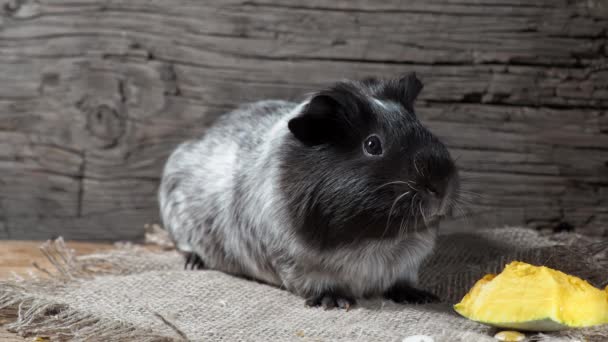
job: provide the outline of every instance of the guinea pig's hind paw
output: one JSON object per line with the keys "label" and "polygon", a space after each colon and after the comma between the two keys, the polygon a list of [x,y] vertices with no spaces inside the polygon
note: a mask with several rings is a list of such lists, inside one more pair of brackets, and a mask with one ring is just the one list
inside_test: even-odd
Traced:
{"label": "guinea pig's hind paw", "polygon": [[308,306],[313,307],[317,307],[321,306],[326,310],[336,308],[343,309],[347,311],[356,304],[356,300],[354,298],[347,296],[330,292],[326,292],[314,297],[308,298],[305,303]]}
{"label": "guinea pig's hind paw", "polygon": [[185,253],[185,260],[184,269],[188,270],[189,269],[193,270],[196,269],[201,269],[205,268],[205,265],[201,257],[197,254],[193,252],[189,252]]}
{"label": "guinea pig's hind paw", "polygon": [[435,295],[429,292],[415,288],[405,284],[396,284],[384,293],[384,297],[398,303],[407,303],[418,304],[433,303],[440,302],[440,299]]}

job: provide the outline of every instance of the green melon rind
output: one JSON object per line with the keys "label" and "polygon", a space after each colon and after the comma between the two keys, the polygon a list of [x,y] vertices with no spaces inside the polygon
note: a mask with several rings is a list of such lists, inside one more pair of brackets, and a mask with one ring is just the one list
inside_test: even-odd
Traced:
{"label": "green melon rind", "polygon": [[516,330],[519,331],[551,332],[556,331],[566,330],[572,328],[562,324],[554,321],[548,318],[544,319],[531,321],[521,322],[513,322],[499,323],[485,322],[477,321],[477,322],[499,328]]}
{"label": "green melon rind", "polygon": [[479,323],[487,325],[494,327],[505,329],[511,329],[521,331],[529,331],[548,332],[565,330],[573,328],[561,323],[555,321],[550,318],[537,319],[535,320],[520,322],[490,322],[473,319],[465,316],[458,310],[455,307],[455,311],[465,318],[470,319]]}

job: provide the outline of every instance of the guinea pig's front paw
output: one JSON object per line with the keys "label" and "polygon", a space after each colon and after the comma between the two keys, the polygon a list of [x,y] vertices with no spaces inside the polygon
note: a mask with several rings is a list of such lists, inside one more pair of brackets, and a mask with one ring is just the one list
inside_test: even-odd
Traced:
{"label": "guinea pig's front paw", "polygon": [[332,292],[324,292],[322,294],[308,298],[305,302],[306,305],[312,307],[317,307],[321,306],[326,310],[334,308],[338,308],[348,310],[356,304],[356,300],[349,296]]}
{"label": "guinea pig's front paw", "polygon": [[423,290],[417,289],[405,283],[399,283],[394,285],[390,288],[384,293],[384,297],[398,303],[406,303],[419,304],[439,302],[440,300],[437,296],[429,292]]}
{"label": "guinea pig's front paw", "polygon": [[203,269],[205,268],[205,264],[201,257],[196,253],[192,252],[186,252],[185,254],[184,252],[185,260],[184,269],[192,269],[190,270],[199,269]]}

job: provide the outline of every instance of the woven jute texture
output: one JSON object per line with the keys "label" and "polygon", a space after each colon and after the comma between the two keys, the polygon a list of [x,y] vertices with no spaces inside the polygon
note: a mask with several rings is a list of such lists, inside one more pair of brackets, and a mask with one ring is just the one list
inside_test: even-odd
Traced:
{"label": "woven jute texture", "polygon": [[[56,340],[109,341],[400,341],[411,335],[429,335],[436,341],[492,341],[496,330],[460,317],[452,308],[478,279],[486,273],[499,272],[509,261],[520,260],[549,266],[582,277],[597,286],[605,286],[608,281],[606,242],[572,234],[561,234],[547,237],[530,230],[518,228],[504,228],[441,236],[436,253],[422,266],[420,286],[439,295],[444,303],[428,305],[400,305],[381,299],[362,301],[348,312],[305,307],[302,299],[278,288],[238,278],[214,271],[197,271],[183,270],[183,258],[173,250],[153,252],[134,246],[124,246],[103,254],[76,256],[59,240],[44,244],[43,250],[56,269],[49,271],[50,277],[14,280],[0,283],[0,315],[15,319],[8,329],[26,336],[42,336]],[[608,341],[608,326],[546,334],[528,334],[528,340],[569,341]]]}

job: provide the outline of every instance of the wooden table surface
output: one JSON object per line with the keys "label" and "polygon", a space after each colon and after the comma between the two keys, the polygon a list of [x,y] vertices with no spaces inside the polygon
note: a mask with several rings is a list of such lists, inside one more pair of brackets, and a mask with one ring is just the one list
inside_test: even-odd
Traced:
{"label": "wooden table surface", "polygon": [[[40,241],[12,241],[0,240],[0,281],[8,279],[14,274],[24,276],[32,272],[41,275],[44,274],[31,265],[34,262],[43,267],[51,266],[40,251],[39,246],[44,242]],[[87,254],[112,248],[112,244],[108,243],[67,242],[68,247],[74,249],[77,254]],[[33,338],[23,338],[12,333],[1,327],[3,323],[0,317],[0,341],[6,342],[25,341],[33,341]]]}
{"label": "wooden table surface", "polygon": [[[41,273],[32,265],[33,261],[42,266],[49,266],[49,264],[44,256],[39,250],[39,246],[42,245],[43,241],[14,241],[0,240],[0,281],[9,278],[11,274],[26,275],[30,272],[36,272]],[[65,242],[69,247],[75,250],[77,254],[87,254],[112,248],[113,244],[107,243],[73,242]]]}

